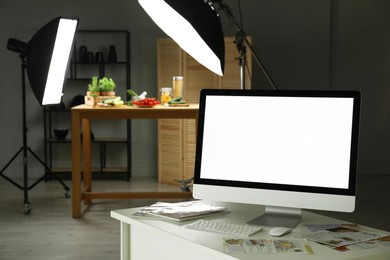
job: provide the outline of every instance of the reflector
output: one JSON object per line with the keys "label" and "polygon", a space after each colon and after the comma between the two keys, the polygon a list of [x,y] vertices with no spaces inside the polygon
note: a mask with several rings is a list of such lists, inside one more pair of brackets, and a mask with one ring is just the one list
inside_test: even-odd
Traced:
{"label": "reflector", "polygon": [[139,0],[140,4],[156,24],[184,50],[201,64],[218,75],[222,76],[224,69],[224,62],[225,50],[222,26],[218,13],[215,11],[213,6],[206,1],[196,0]]}
{"label": "reflector", "polygon": [[65,74],[78,21],[77,19],[72,19],[57,17],[44,26],[35,34],[27,45],[26,62],[26,70],[31,87],[39,103],[43,105],[54,104],[60,103],[62,94],[62,90],[65,77]]}

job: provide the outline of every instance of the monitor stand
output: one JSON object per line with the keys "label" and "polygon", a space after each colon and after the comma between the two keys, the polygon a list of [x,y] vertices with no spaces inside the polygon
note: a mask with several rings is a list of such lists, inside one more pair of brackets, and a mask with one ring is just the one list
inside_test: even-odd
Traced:
{"label": "monitor stand", "polygon": [[249,224],[253,225],[257,225],[269,227],[283,227],[294,228],[300,223],[301,219],[302,209],[293,208],[277,207],[267,206],[264,214],[247,222]]}

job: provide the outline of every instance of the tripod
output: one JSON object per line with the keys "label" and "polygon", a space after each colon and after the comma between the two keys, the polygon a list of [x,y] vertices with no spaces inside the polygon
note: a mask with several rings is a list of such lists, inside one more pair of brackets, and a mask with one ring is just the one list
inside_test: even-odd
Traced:
{"label": "tripod", "polygon": [[[22,61],[21,69],[22,71],[22,110],[23,130],[22,128],[23,136],[23,145],[4,167],[0,170],[0,175],[19,189],[23,190],[24,194],[24,210],[25,214],[30,214],[31,210],[30,203],[28,199],[28,191],[34,187],[42,181],[47,179],[52,176],[54,177],[63,185],[65,193],[65,197],[70,197],[70,189],[55,174],[53,174],[49,167],[32,151],[30,147],[27,146],[27,134],[28,130],[26,120],[26,92],[25,79],[26,59],[25,55],[21,54],[20,57]],[[21,153],[23,157],[23,185],[19,184],[5,175],[3,173]],[[45,174],[29,186],[28,179],[28,152],[45,168]]]}

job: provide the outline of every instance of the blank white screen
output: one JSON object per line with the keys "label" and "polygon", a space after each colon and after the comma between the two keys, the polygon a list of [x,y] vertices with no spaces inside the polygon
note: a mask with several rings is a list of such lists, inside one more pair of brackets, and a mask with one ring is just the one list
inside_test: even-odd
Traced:
{"label": "blank white screen", "polygon": [[337,188],[348,189],[349,179],[353,102],[353,98],[309,97],[219,96],[207,96],[204,123],[201,172],[201,178],[252,182]]}

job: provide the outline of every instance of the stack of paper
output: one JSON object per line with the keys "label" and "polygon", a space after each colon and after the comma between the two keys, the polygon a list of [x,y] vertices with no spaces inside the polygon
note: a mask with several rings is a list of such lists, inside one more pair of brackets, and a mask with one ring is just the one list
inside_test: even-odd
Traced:
{"label": "stack of paper", "polygon": [[198,201],[189,201],[185,202],[171,203],[162,202],[158,202],[142,209],[134,214],[134,216],[141,217],[155,217],[167,219],[177,221],[182,221],[194,219],[203,217],[208,215],[213,214],[220,212],[226,212],[227,210],[225,207],[209,205]]}

